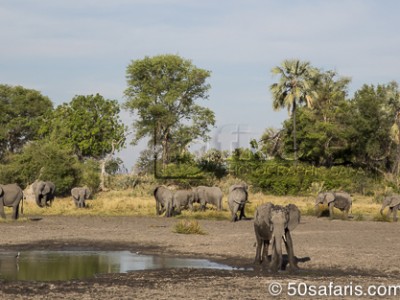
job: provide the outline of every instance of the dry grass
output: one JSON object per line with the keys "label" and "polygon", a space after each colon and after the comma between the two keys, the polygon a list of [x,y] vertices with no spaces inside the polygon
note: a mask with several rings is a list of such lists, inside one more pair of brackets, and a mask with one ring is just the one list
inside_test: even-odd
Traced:
{"label": "dry grass", "polygon": [[[80,209],[76,208],[71,197],[63,198],[56,198],[51,208],[39,208],[34,202],[28,201],[24,201],[24,210],[25,216],[20,217],[22,222],[25,218],[34,216],[59,215],[67,215],[78,216],[91,215],[114,216],[155,216],[155,200],[150,194],[144,192],[139,194],[135,191],[131,190],[117,191],[103,192],[95,195],[94,199],[86,201],[88,207],[84,209]],[[305,196],[277,196],[265,195],[261,193],[249,194],[249,199],[250,203],[246,206],[246,216],[251,218],[254,214],[255,208],[261,204],[271,202],[275,204],[286,205],[290,203],[296,204],[304,215],[315,215],[314,206],[315,197]],[[358,195],[353,196],[353,204],[352,213],[357,220],[377,220],[381,221],[379,214],[380,205],[374,202],[373,197],[369,197]],[[212,207],[204,212],[199,211],[198,209],[193,212],[188,211],[184,211],[176,218],[196,219],[230,220],[230,212],[228,211],[227,198],[224,195],[223,202],[224,211],[218,211]],[[6,208],[7,219],[11,218],[11,208]],[[340,211],[335,209],[335,214],[341,215]]]}
{"label": "dry grass", "polygon": [[186,220],[181,220],[175,224],[173,232],[181,234],[198,234],[203,235],[207,233],[200,227],[200,226],[197,220],[190,220],[184,219]]}

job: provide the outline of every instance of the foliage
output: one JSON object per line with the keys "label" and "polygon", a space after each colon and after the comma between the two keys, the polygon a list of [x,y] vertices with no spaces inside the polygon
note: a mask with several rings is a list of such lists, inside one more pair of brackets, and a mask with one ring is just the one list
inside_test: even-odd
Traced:
{"label": "foliage", "polygon": [[47,116],[48,120],[41,128],[41,133],[45,136],[49,136],[51,140],[61,145],[71,148],[79,158],[90,157],[97,159],[101,159],[114,151],[122,148],[125,140],[125,128],[119,117],[120,108],[117,100],[109,100],[98,94],[85,96],[80,95],[73,98],[71,102],[58,106],[51,114]]}
{"label": "foliage", "polygon": [[214,149],[210,149],[212,150],[207,151],[204,155],[200,157],[197,163],[200,169],[204,172],[209,174],[217,179],[221,179],[222,177],[226,176],[228,172],[226,163],[225,161],[227,157],[228,156],[226,152],[224,152]]}
{"label": "foliage", "polygon": [[322,167],[316,167],[303,163],[296,163],[277,160],[255,162],[257,161],[252,161],[248,162],[244,161],[234,163],[235,171],[238,177],[243,179],[253,186],[254,191],[259,189],[264,192],[276,195],[291,195],[308,194],[312,187],[317,183],[322,183],[321,189],[328,190],[344,190],[366,194],[371,194],[376,186],[382,183],[383,179],[361,169],[353,169],[348,167],[340,166],[328,168]]}
{"label": "foliage", "polygon": [[214,113],[209,109],[198,105],[195,101],[199,99],[207,99],[210,86],[206,81],[211,72],[195,67],[191,62],[176,55],[160,55],[153,57],[146,57],[141,60],[132,61],[127,70],[128,87],[125,91],[126,98],[125,107],[129,110],[137,114],[138,118],[133,125],[135,132],[133,144],[145,137],[150,137],[149,146],[156,144],[162,150],[161,158],[163,165],[170,163],[171,155],[181,154],[187,147],[190,142],[197,138],[205,139],[211,125],[215,123]]}
{"label": "foliage", "polygon": [[79,172],[77,166],[78,162],[69,149],[60,147],[60,146],[51,142],[43,141],[41,142],[32,142],[26,145],[21,153],[15,154],[9,157],[9,163],[2,167],[0,173],[0,178],[5,183],[17,183],[21,186],[24,187],[38,179],[52,181],[56,186],[56,193],[59,195],[68,194],[71,188],[77,184],[77,178],[79,178]]}
{"label": "foliage", "polygon": [[296,107],[304,103],[309,107],[311,107],[313,102],[317,95],[316,89],[312,89],[312,84],[317,74],[317,70],[311,66],[309,62],[304,62],[297,60],[284,60],[280,67],[274,67],[271,71],[273,75],[279,75],[279,81],[270,85],[270,90],[272,94],[273,102],[273,107],[275,110],[286,107],[291,114],[293,125],[293,143],[294,159],[297,160],[296,122]]}
{"label": "foliage", "polygon": [[175,224],[173,232],[174,231],[175,233],[186,234],[198,234],[202,235],[206,234],[206,233],[200,226],[197,220],[180,220]]}
{"label": "foliage", "polygon": [[79,170],[79,174],[78,172],[76,180],[76,186],[85,186],[89,187],[90,190],[94,192],[98,190],[100,183],[100,168],[99,163],[97,160],[93,159],[87,159],[84,161],[76,163]]}
{"label": "foliage", "polygon": [[0,85],[0,102],[1,106],[0,121],[0,162],[8,150],[10,153],[15,153],[21,150],[26,143],[37,138],[39,128],[42,123],[42,118],[46,111],[52,110],[52,102],[38,91],[24,88],[21,86]]}

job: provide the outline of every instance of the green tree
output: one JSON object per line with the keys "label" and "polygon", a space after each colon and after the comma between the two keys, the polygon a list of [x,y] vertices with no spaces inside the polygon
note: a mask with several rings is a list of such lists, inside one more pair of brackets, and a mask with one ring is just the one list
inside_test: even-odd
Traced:
{"label": "green tree", "polygon": [[[308,162],[318,166],[324,166],[329,167],[335,164],[341,164],[350,159],[347,156],[349,145],[349,133],[351,113],[349,102],[346,98],[348,86],[350,79],[345,77],[337,77],[336,73],[332,71],[322,72],[317,75],[318,80],[315,81],[312,88],[317,94],[312,109],[306,106],[298,108],[297,115],[297,137],[299,145],[299,151],[301,154],[300,160]],[[292,123],[289,120],[284,123],[284,133],[293,131]],[[284,148],[290,148],[290,136],[287,134],[283,139]]]}
{"label": "green tree", "polygon": [[124,146],[125,138],[125,127],[119,117],[120,108],[117,100],[109,100],[98,94],[85,96],[81,95],[74,97],[70,103],[65,103],[57,107],[48,117],[48,121],[42,127],[42,134],[49,136],[52,141],[56,141],[61,145],[71,148],[80,159],[87,157],[91,157],[98,160],[103,159],[115,151],[120,149]]}
{"label": "green tree", "polygon": [[0,160],[3,158],[6,152],[14,153],[20,151],[27,142],[36,139],[38,135],[38,130],[41,124],[43,115],[48,111],[53,109],[52,103],[49,98],[44,96],[38,91],[24,88],[21,86],[0,85],[0,105],[1,109],[0,118]]}
{"label": "green tree", "polygon": [[396,121],[396,116],[400,108],[400,100],[398,88],[396,83],[391,83],[386,85],[383,84],[375,86],[371,85],[365,85],[355,93],[354,97],[351,101],[351,109],[353,117],[351,120],[352,129],[351,144],[351,148],[354,159],[352,160],[355,164],[381,172],[387,172],[397,168],[396,165],[397,156],[396,145],[392,143],[397,141],[393,139],[393,126]]}
{"label": "green tree", "polygon": [[305,104],[310,108],[316,96],[316,92],[311,88],[315,79],[315,75],[318,73],[317,69],[312,67],[309,62],[304,62],[297,60],[286,60],[282,62],[281,66],[274,67],[271,71],[273,75],[278,75],[280,80],[276,83],[273,83],[270,87],[273,99],[273,108],[276,110],[286,107],[291,114],[293,125],[293,141],[294,159],[297,160],[296,122],[296,110],[298,105]]}
{"label": "green tree", "polygon": [[144,137],[150,137],[149,145],[155,145],[154,149],[161,146],[161,158],[164,166],[170,162],[172,152],[179,153],[185,151],[188,144],[196,138],[205,138],[210,129],[209,126],[215,123],[214,113],[209,109],[196,104],[197,100],[207,99],[210,86],[205,80],[210,76],[210,72],[196,67],[191,62],[176,55],[160,55],[133,61],[126,69],[128,87],[125,91],[126,98],[125,108],[136,114],[138,118],[134,123],[134,139],[131,143],[135,144]]}

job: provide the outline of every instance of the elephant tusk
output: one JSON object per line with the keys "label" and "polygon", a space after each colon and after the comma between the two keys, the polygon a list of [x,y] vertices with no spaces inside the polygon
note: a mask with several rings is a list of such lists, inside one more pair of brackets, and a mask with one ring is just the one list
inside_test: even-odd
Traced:
{"label": "elephant tusk", "polygon": [[285,243],[287,242],[285,235],[282,235],[282,237]]}

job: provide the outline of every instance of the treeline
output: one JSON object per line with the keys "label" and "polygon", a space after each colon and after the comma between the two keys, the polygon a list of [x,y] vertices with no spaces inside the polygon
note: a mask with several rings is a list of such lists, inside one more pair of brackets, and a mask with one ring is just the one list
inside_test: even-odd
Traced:
{"label": "treeline", "polygon": [[[312,192],[322,189],[344,189],[350,192],[373,193],[388,186],[397,191],[400,159],[400,92],[396,82],[376,85],[364,85],[350,97],[349,90],[350,78],[338,76],[336,72],[317,69],[309,63],[296,60],[284,61],[282,65],[272,69],[272,73],[278,76],[277,82],[271,85],[272,105],[275,109],[288,108],[289,114],[281,128],[267,128],[261,138],[251,142],[248,149],[238,149],[232,152],[212,150],[197,156],[188,150],[190,143],[197,138],[207,140],[207,134],[215,121],[214,113],[209,109],[199,105],[199,101],[207,100],[210,87],[206,80],[212,72],[195,67],[191,62],[176,55],[162,55],[133,61],[126,70],[127,80],[126,99],[122,106],[115,100],[106,99],[100,95],[78,95],[69,102],[54,108],[52,101],[37,91],[18,86],[0,85],[0,183],[18,182],[23,187],[37,179],[51,180],[56,184],[58,193],[67,193],[72,186],[87,185],[94,189],[105,188],[106,184],[118,186],[118,182],[110,177],[105,181],[105,174],[117,174],[123,163],[112,155],[126,145],[127,128],[119,118],[120,108],[126,109],[135,115],[133,123],[133,145],[146,136],[149,140],[148,147],[141,154],[135,166],[137,176],[148,175],[162,182],[173,182],[184,185],[213,184],[218,180],[234,177],[249,183],[253,189],[275,194],[295,194]],[[123,181],[133,185],[141,181],[136,179]]]}

